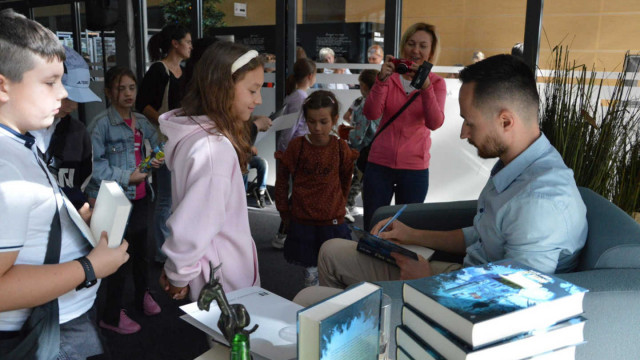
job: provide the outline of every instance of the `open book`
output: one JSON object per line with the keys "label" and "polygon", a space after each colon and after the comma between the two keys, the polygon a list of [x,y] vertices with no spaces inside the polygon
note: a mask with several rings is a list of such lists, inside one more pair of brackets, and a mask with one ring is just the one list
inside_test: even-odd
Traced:
{"label": "open book", "polygon": [[94,247],[97,245],[102,231],[106,231],[108,235],[108,246],[114,248],[120,245],[124,236],[132,206],[130,201],[116,182],[103,180],[99,189],[89,227],[85,222],[70,201],[65,197],[66,206],[70,217],[85,237]]}
{"label": "open book", "polygon": [[[257,287],[251,287],[230,292],[226,294],[228,302],[232,304],[243,304],[250,316],[251,322],[247,329],[253,328],[254,324],[259,324],[258,329],[250,335],[251,350],[255,359],[287,360],[296,358],[296,314],[302,307],[267,290]],[[211,303],[210,311],[200,310],[195,302],[180,307],[186,314],[181,317],[182,319],[213,337],[215,341],[229,345],[218,328],[217,323],[221,313],[220,309],[215,302]]]}
{"label": "open book", "polygon": [[349,225],[349,227],[358,239],[357,251],[361,252],[387,262],[396,266],[396,261],[390,254],[393,252],[398,253],[418,261],[418,255],[420,255],[426,259],[429,260],[435,251],[429,248],[416,245],[404,245],[398,244],[371,234],[353,225]]}

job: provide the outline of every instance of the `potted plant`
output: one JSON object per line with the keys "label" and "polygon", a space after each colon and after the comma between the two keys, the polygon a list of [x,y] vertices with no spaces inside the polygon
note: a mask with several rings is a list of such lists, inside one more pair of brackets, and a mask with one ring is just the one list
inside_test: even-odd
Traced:
{"label": "potted plant", "polygon": [[605,79],[598,79],[594,69],[588,70],[584,64],[579,65],[569,60],[569,53],[566,47],[556,46],[553,50],[554,54],[551,73],[543,86],[540,116],[541,129],[560,153],[568,167],[573,169],[577,185],[587,187],[609,199],[629,214],[639,211],[640,203],[640,107],[637,100],[633,98],[631,88],[625,81],[625,73],[620,73],[613,86],[606,86]]}

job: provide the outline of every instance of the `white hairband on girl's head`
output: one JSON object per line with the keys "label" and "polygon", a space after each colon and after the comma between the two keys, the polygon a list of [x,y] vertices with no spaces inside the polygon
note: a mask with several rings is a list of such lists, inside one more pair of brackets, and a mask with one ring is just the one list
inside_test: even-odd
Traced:
{"label": "white hairband on girl's head", "polygon": [[231,72],[232,74],[258,56],[260,54],[256,51],[254,50],[250,50],[244,54],[234,61],[231,67]]}

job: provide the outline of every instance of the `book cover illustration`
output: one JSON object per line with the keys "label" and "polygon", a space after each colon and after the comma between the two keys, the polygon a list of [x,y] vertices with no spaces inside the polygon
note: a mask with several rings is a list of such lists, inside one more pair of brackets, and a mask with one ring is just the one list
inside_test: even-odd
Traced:
{"label": "book cover illustration", "polygon": [[464,268],[458,271],[446,274],[442,274],[421,280],[407,281],[409,285],[473,323],[480,322],[522,309],[532,307],[538,304],[573,295],[579,293],[587,292],[587,290],[563,280],[540,272],[511,260],[503,260],[481,266]]}
{"label": "book cover illustration", "polygon": [[323,320],[320,324],[320,360],[338,360],[372,358],[376,358],[379,350],[379,322],[381,297],[380,292],[376,291]]}
{"label": "book cover illustration", "polygon": [[392,252],[396,252],[415,260],[418,260],[418,254],[428,260],[433,254],[435,250],[417,245],[400,245],[371,234],[353,225],[349,225],[350,230],[357,236],[358,240],[357,250],[361,252],[387,262],[391,264],[396,265],[395,259],[391,255]]}

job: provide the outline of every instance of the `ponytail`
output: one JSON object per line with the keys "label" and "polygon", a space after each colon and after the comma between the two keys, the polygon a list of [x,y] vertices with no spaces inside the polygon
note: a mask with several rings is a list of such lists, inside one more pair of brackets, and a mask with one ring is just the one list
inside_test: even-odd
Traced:
{"label": "ponytail", "polygon": [[287,96],[294,92],[296,89],[296,80],[294,74],[290,74],[286,79],[285,88],[285,92]]}
{"label": "ponytail", "polygon": [[179,25],[168,25],[163,27],[162,31],[152,36],[148,41],[147,48],[149,54],[152,61],[158,61],[164,59],[169,53],[172,47],[172,40],[181,41],[189,32],[187,29]]}
{"label": "ponytail", "polygon": [[286,95],[288,95],[292,93],[296,90],[296,86],[304,80],[308,76],[316,73],[316,67],[315,63],[311,59],[305,58],[299,58],[294,64],[293,69],[293,73],[287,77],[285,89]]}

